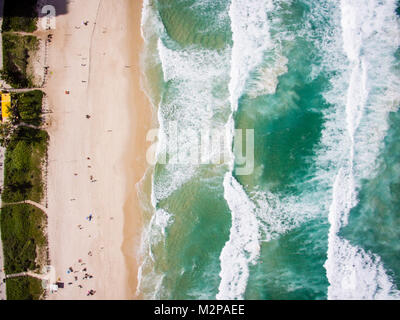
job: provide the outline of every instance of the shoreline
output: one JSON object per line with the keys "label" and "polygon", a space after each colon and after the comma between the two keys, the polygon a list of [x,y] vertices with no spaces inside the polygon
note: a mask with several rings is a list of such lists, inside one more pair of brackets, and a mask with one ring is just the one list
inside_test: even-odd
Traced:
{"label": "shoreline", "polygon": [[141,299],[136,293],[138,281],[139,255],[141,236],[143,229],[143,219],[138,190],[140,182],[149,167],[146,160],[146,153],[149,143],[146,142],[146,136],[147,132],[150,128],[152,116],[152,109],[149,100],[141,86],[141,58],[144,42],[141,33],[141,20],[143,0],[130,2],[129,19],[129,28],[133,34],[132,37],[134,41],[130,42],[133,61],[132,69],[133,85],[133,90],[131,93],[132,101],[136,101],[138,108],[130,110],[130,118],[136,129],[134,134],[132,134],[126,148],[128,152],[125,159],[125,164],[127,172],[127,176],[132,180],[127,179],[126,188],[126,197],[123,208],[124,212],[124,230],[123,228],[124,239],[121,248],[125,258],[125,262],[128,275],[128,280],[127,295],[136,299]]}
{"label": "shoreline", "polygon": [[[66,14],[57,16],[57,28],[51,31],[55,37],[49,49],[50,76],[45,90],[51,111],[49,131],[50,137],[48,175],[48,229],[50,260],[56,272],[56,279],[65,283],[65,288],[48,295],[48,299],[134,299],[137,281],[138,258],[137,251],[142,229],[140,204],[137,195],[136,183],[140,181],[147,167],[145,156],[146,145],[145,138],[152,114],[150,104],[140,86],[140,56],[142,45],[140,27],[142,1],[118,0],[91,0],[78,3],[70,3]],[[96,291],[94,296],[87,295],[88,290]]]}

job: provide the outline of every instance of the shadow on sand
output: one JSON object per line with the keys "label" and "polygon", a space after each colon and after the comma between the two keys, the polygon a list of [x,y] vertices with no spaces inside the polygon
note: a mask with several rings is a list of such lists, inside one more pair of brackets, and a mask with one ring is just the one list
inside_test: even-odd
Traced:
{"label": "shadow on sand", "polygon": [[45,16],[48,12],[43,13],[41,9],[46,5],[50,5],[54,7],[56,15],[63,15],[67,13],[68,13],[68,3],[73,2],[75,1],[67,0],[40,0],[38,1],[39,17],[41,17]]}
{"label": "shadow on sand", "polygon": [[39,17],[46,16],[50,11],[46,11],[42,12],[42,8],[49,4],[55,8],[55,15],[62,15],[68,13],[68,3],[72,1],[64,0],[24,0],[22,5],[21,1],[9,0],[0,0],[0,11],[1,11],[1,3],[5,4],[1,13],[0,12],[1,16],[10,17],[29,18],[33,18],[37,17],[39,12]]}

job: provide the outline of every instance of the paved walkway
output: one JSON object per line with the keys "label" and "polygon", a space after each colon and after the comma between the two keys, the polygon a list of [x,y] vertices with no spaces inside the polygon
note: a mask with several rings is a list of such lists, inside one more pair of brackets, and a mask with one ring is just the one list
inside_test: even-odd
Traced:
{"label": "paved walkway", "polygon": [[41,88],[23,88],[19,89],[13,88],[4,87],[0,88],[2,90],[15,93],[21,93],[28,92],[36,90],[44,90]]}
{"label": "paved walkway", "polygon": [[23,272],[19,273],[6,275],[5,278],[7,279],[19,277],[27,276],[35,278],[42,280],[46,280],[48,279],[48,275],[46,274],[39,274],[29,271],[25,272]]}
{"label": "paved walkway", "polygon": [[3,203],[2,206],[3,207],[14,205],[23,204],[29,204],[34,206],[41,210],[45,213],[47,214],[47,208],[41,204],[38,203],[30,200],[25,200],[23,201],[16,202],[10,203]]}
{"label": "paved walkway", "polygon": [[[3,281],[4,277],[5,279],[4,267],[4,263],[3,250],[1,238],[1,230],[0,233],[0,300],[5,300],[6,298],[6,288],[5,284]],[[4,166],[3,168],[4,160],[5,148],[1,147],[0,148],[0,187],[3,187],[4,179]],[[0,198],[0,207],[1,205],[1,196]]]}

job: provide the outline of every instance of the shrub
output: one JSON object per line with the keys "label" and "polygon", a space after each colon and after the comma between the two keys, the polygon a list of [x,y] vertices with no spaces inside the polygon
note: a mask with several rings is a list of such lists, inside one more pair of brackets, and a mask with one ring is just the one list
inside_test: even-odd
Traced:
{"label": "shrub", "polygon": [[40,126],[42,122],[42,108],[43,92],[38,90],[22,93],[14,93],[11,95],[13,118],[15,123],[23,122],[29,124]]}
{"label": "shrub", "polygon": [[[37,254],[39,253],[42,257],[47,250],[47,240],[45,236],[44,229],[47,223],[46,215],[36,207],[26,204],[19,204],[1,208],[1,233],[3,245],[5,273],[12,274],[31,270],[35,270],[39,267],[37,263]],[[44,263],[47,261],[41,261]]]}
{"label": "shrub", "polygon": [[34,51],[38,50],[39,40],[34,36],[26,35],[22,36],[17,34],[11,34],[3,33],[3,62],[2,79],[15,88],[19,88],[34,87],[33,83],[32,76],[28,74],[28,69],[29,57]]}
{"label": "shrub", "polygon": [[24,0],[23,6],[19,1],[11,0],[5,0],[3,12],[3,31],[15,31],[34,32],[37,28],[37,9],[36,11],[37,4],[37,0]]}
{"label": "shrub", "polygon": [[26,200],[32,200],[40,203],[43,195],[42,166],[47,152],[48,136],[47,132],[42,130],[26,127],[19,127],[12,135],[6,149],[4,164],[4,189],[2,195],[3,202],[16,202]]}
{"label": "shrub", "polygon": [[18,277],[14,278],[6,279],[6,295],[8,300],[39,300],[43,296],[44,292],[41,284],[41,280],[35,278],[29,277]]}

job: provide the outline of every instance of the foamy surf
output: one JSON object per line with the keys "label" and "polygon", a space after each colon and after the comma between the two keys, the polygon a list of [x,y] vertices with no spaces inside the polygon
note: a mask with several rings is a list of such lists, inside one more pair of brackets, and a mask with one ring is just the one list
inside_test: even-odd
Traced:
{"label": "foamy surf", "polygon": [[224,195],[231,211],[232,219],[232,225],[230,231],[230,237],[223,249],[220,256],[221,266],[219,292],[216,297],[218,299],[242,299],[245,291],[249,274],[249,264],[254,263],[259,255],[260,246],[259,242],[260,238],[258,221],[255,215],[255,206],[247,196],[241,185],[238,183],[231,173],[226,173],[224,180]]}
{"label": "foamy surf", "polygon": [[[218,299],[243,299],[249,274],[249,264],[255,262],[260,250],[258,221],[255,215],[255,206],[246,194],[243,188],[233,176],[234,162],[234,154],[230,151],[230,171],[225,174],[224,181],[224,196],[229,206],[231,212],[232,222],[229,241],[225,244],[220,256],[221,266],[219,291],[216,297]],[[237,111],[239,98],[243,93],[250,73],[260,64],[267,49],[272,49],[273,45],[269,37],[269,29],[267,11],[272,9],[272,1],[249,1],[233,0],[230,5],[229,14],[231,21],[232,38],[233,44],[231,56],[231,65],[229,89],[232,113],[226,126],[230,139],[233,144],[233,135],[234,125],[233,114]]]}
{"label": "foamy surf", "polygon": [[333,201],[330,209],[329,218],[331,225],[328,241],[328,258],[325,265],[330,286],[328,288],[328,298],[345,300],[354,299],[358,300],[363,299],[400,299],[400,293],[395,287],[388,276],[379,256],[366,251],[359,247],[353,245],[347,240],[338,235],[340,229],[346,225],[349,213],[351,209],[356,203],[356,198],[354,192],[354,183],[348,180],[352,179],[351,175],[344,170],[340,170],[335,182],[333,190]]}
{"label": "foamy surf", "polygon": [[[189,5],[183,1],[160,2],[155,0],[145,2],[143,18],[143,34],[147,39],[147,56],[160,70],[158,97],[152,96],[160,125],[156,154],[157,162],[152,180],[151,201],[154,211],[149,217],[143,241],[146,261],[140,269],[141,291],[148,298],[230,299],[261,298],[369,299],[398,298],[398,292],[385,255],[376,250],[368,251],[363,238],[352,234],[355,218],[350,215],[362,201],[363,182],[376,177],[386,134],[390,129],[387,117],[399,107],[400,82],[396,70],[396,53],[400,35],[394,1],[318,1],[306,0],[294,1],[198,1]],[[198,141],[194,132],[205,125],[226,132],[229,149],[225,165],[206,166],[180,165],[178,153],[167,147],[177,134],[171,126],[174,121],[191,130],[179,134],[179,146],[187,150]],[[244,178],[234,174],[236,168],[234,129],[239,128],[256,128],[255,174]],[[173,161],[162,165],[164,155]],[[211,159],[214,155],[210,149],[205,158]]]}
{"label": "foamy surf", "polygon": [[[347,158],[337,174],[333,187],[333,198],[329,213],[330,228],[328,246],[328,258],[325,265],[329,282],[328,299],[381,299],[400,298],[399,292],[389,277],[379,256],[354,245],[339,235],[340,230],[347,225],[351,210],[358,204],[357,191],[360,179],[374,176],[376,162],[382,142],[387,130],[387,115],[399,101],[399,95],[393,94],[393,87],[397,87],[399,79],[390,71],[391,58],[398,46],[398,21],[395,15],[395,1],[372,1],[362,2],[341,0],[341,23],[343,42],[343,49],[349,62],[350,71],[345,106],[348,140]],[[387,59],[384,69],[376,70],[377,49],[380,56]],[[368,129],[376,128],[374,137],[367,142]],[[385,97],[375,91],[381,86],[389,95]],[[385,88],[387,78],[395,80]],[[394,25],[397,29],[397,36],[393,38],[396,33],[392,32]],[[376,48],[375,37],[381,45]],[[391,43],[395,39],[396,43]]]}
{"label": "foamy surf", "polygon": [[270,0],[253,0],[249,1],[243,0],[232,0],[230,7],[229,14],[231,21],[232,38],[233,44],[231,62],[231,80],[229,86],[231,107],[234,113],[238,107],[238,101],[244,90],[250,73],[258,66],[260,65],[267,50],[271,50],[275,47],[270,35],[267,13],[273,9],[273,2]]}

